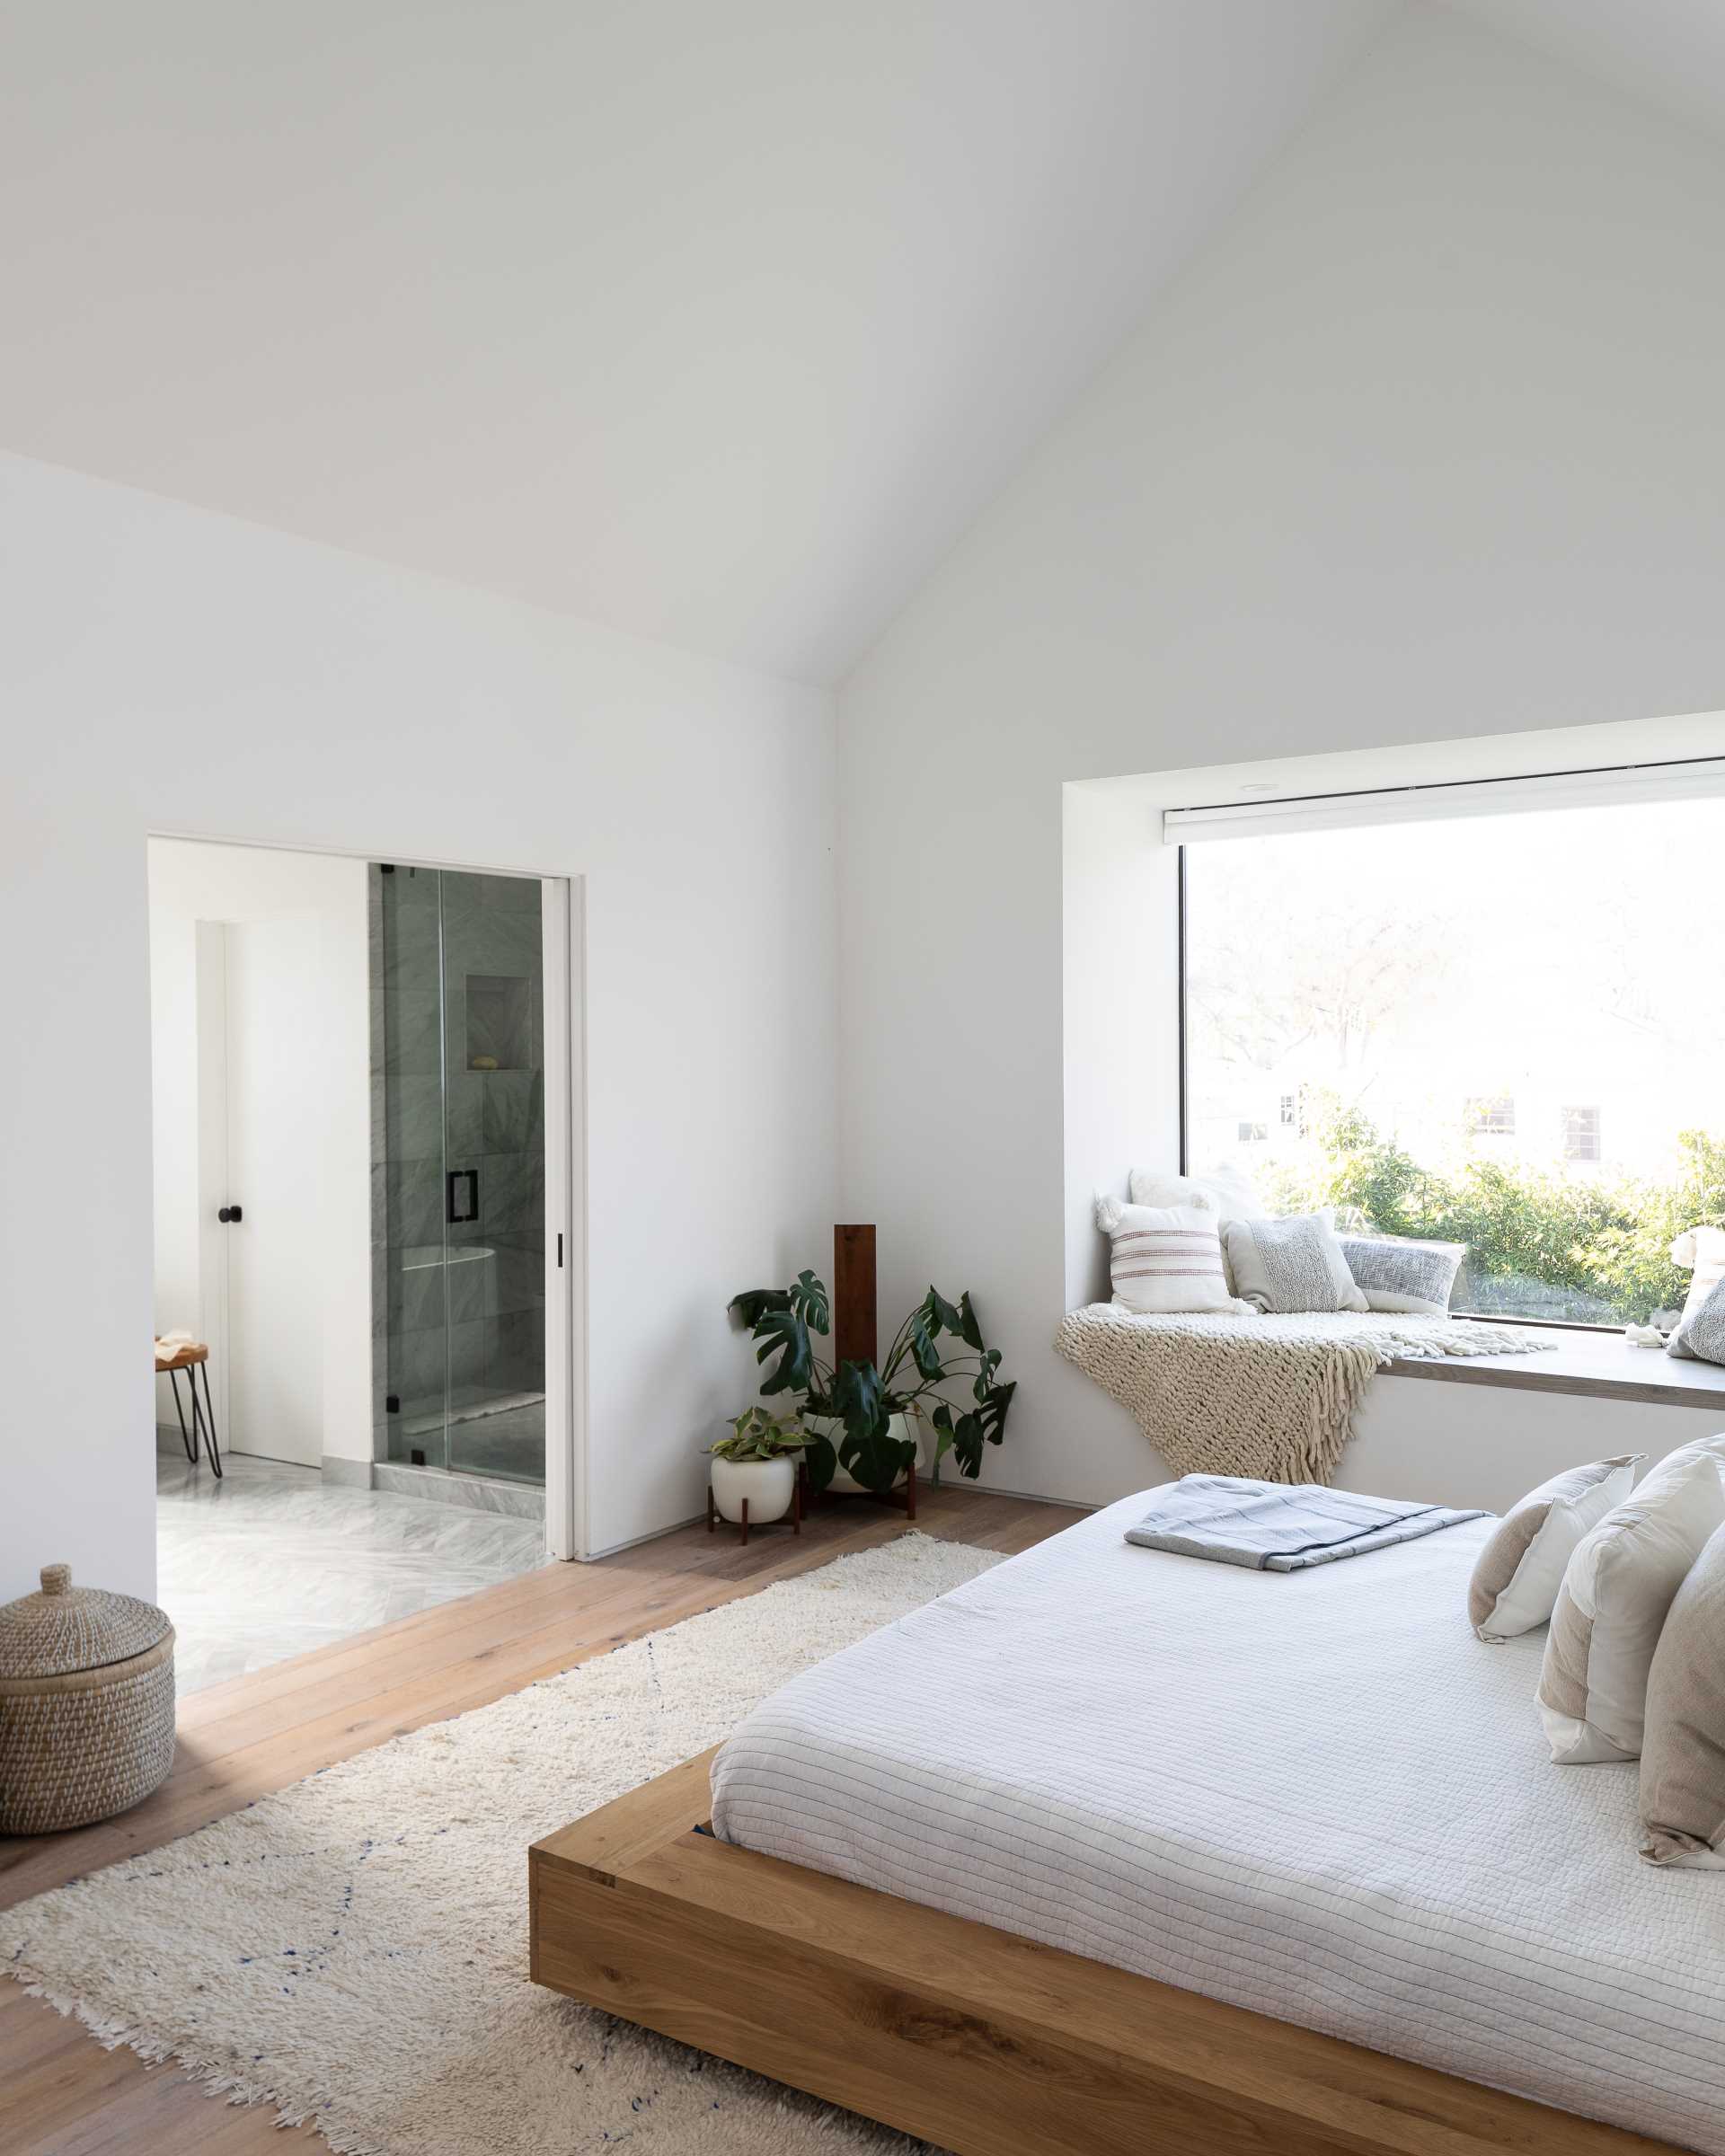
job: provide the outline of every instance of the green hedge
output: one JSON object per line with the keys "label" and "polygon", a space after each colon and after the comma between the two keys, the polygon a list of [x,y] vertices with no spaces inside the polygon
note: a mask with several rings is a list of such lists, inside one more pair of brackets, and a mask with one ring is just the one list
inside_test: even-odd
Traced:
{"label": "green hedge", "polygon": [[1466,1243],[1469,1256],[1455,1297],[1456,1307],[1620,1324],[1645,1321],[1656,1309],[1681,1306],[1690,1277],[1668,1257],[1673,1238],[1696,1224],[1725,1223],[1725,1143],[1697,1130],[1679,1135],[1677,1172],[1668,1180],[1570,1178],[1469,1154],[1447,1169],[1429,1170],[1378,1132],[1358,1110],[1332,1108],[1314,1119],[1311,1156],[1301,1167],[1272,1169],[1265,1179],[1275,1204],[1291,1211],[1328,1205],[1357,1207],[1379,1233]]}

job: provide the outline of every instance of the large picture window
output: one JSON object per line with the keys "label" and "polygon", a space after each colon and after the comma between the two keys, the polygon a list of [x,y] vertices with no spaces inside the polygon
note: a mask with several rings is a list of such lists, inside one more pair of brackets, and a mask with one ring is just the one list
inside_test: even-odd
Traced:
{"label": "large picture window", "polygon": [[1725,801],[1707,798],[1223,839],[1185,849],[1186,1156],[1195,1172],[1233,1162],[1248,1168],[1273,1211],[1335,1205],[1381,1232],[1466,1243],[1454,1302],[1459,1311],[1616,1326],[1681,1303],[1689,1277],[1668,1259],[1671,1239],[1699,1222],[1725,1222],[1725,967],[1718,956],[1720,863],[1725,860]]}

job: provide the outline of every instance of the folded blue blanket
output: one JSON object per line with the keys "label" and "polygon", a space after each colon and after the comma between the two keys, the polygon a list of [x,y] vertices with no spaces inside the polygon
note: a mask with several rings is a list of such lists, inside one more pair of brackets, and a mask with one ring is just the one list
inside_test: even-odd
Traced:
{"label": "folded blue blanket", "polygon": [[1353,1557],[1487,1515],[1481,1510],[1459,1510],[1341,1491],[1316,1485],[1287,1485],[1232,1477],[1188,1475],[1162,1493],[1151,1512],[1125,1535],[1128,1542],[1144,1547],[1258,1569],[1290,1571]]}

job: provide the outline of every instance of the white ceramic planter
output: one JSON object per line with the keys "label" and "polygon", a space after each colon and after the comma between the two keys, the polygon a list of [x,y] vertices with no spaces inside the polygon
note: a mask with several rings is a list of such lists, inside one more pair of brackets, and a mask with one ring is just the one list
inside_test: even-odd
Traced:
{"label": "white ceramic planter", "polygon": [[[916,1462],[919,1477],[924,1471],[927,1462],[921,1420],[901,1414],[891,1417],[891,1435],[901,1440],[914,1440],[916,1447]],[[836,1419],[805,1414],[801,1418],[804,1428],[827,1437],[836,1449],[844,1434],[844,1424]],[[840,1465],[836,1470],[828,1489],[840,1493],[860,1494],[864,1488]],[[907,1478],[901,1471],[893,1487],[901,1487]]]}
{"label": "white ceramic planter", "polygon": [[742,1522],[742,1503],[747,1499],[750,1526],[778,1521],[791,1509],[797,1470],[797,1458],[787,1455],[763,1461],[734,1462],[715,1456],[711,1461],[711,1480],[714,1502],[721,1517],[734,1524]]}

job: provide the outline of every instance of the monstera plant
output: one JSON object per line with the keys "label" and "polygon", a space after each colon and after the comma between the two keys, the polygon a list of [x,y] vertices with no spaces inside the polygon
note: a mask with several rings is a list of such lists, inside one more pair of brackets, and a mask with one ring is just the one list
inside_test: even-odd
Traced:
{"label": "monstera plant", "polygon": [[845,1361],[836,1367],[819,1356],[815,1343],[830,1333],[829,1298],[823,1281],[805,1268],[788,1287],[745,1290],[729,1303],[756,1340],[763,1396],[792,1395],[801,1414],[843,1424],[837,1444],[809,1430],[803,1455],[813,1488],[825,1489],[839,1465],[866,1489],[887,1491],[916,1456],[916,1443],[894,1433],[895,1416],[925,1420],[933,1435],[934,1468],[950,1451],[964,1476],[978,1477],[985,1444],[1000,1444],[1015,1384],[998,1381],[1000,1351],[986,1346],[968,1292],[954,1305],[932,1287],[900,1325],[882,1362]]}

